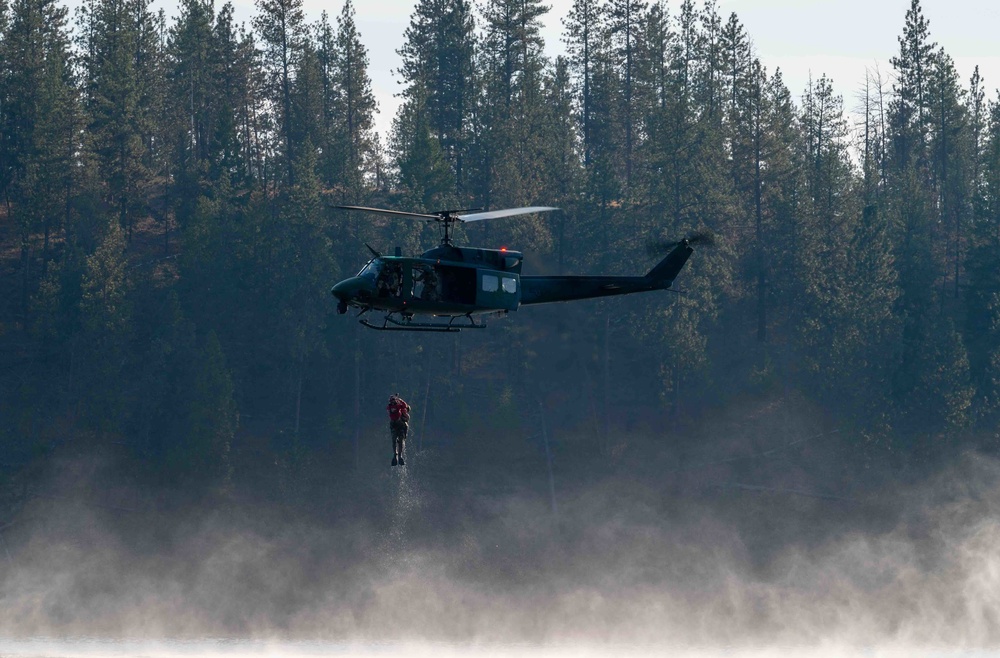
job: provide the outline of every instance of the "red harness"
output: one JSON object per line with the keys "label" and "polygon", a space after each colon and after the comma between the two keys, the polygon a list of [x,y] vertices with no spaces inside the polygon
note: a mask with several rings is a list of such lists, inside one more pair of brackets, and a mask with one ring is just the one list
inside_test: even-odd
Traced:
{"label": "red harness", "polygon": [[403,418],[408,409],[408,405],[401,400],[396,400],[398,401],[390,402],[387,406],[387,410],[392,421],[397,421]]}

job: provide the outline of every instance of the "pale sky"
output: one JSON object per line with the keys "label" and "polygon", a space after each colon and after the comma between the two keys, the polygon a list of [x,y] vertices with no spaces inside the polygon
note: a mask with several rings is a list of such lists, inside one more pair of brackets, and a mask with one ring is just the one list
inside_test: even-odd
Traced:
{"label": "pale sky", "polygon": [[[724,22],[733,11],[738,15],[769,74],[779,67],[796,103],[811,76],[817,78],[824,73],[831,78],[848,111],[857,105],[856,95],[865,80],[865,69],[877,66],[887,75],[892,71],[888,60],[896,54],[910,0],[719,0],[719,10]],[[1000,39],[996,38],[1000,22],[1000,3],[995,0],[922,0],[923,14],[929,20],[931,37],[951,55],[966,86],[975,65],[979,65],[991,98],[1000,84]],[[403,35],[416,1],[412,0],[354,0],[359,31],[369,51],[370,74],[380,109],[377,127],[385,138],[398,104],[399,81],[393,71],[400,65],[396,50],[403,44]],[[548,0],[552,10],[547,15],[544,36],[550,57],[562,53],[562,20],[572,5],[572,0]],[[325,9],[333,21],[342,9],[343,0],[304,0],[308,20],[315,21]],[[253,0],[234,0],[238,20],[248,22],[254,11]],[[161,0],[158,6],[163,6],[170,18],[173,14],[171,0]],[[681,0],[668,0],[668,12],[676,12]]]}

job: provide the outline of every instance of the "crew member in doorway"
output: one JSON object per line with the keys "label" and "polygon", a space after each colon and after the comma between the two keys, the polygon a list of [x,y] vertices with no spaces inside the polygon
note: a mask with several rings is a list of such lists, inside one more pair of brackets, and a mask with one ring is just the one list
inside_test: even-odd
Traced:
{"label": "crew member in doorway", "polygon": [[410,407],[401,397],[394,393],[389,399],[387,406],[390,422],[390,428],[394,454],[392,465],[405,465],[404,456],[405,441],[407,437]]}
{"label": "crew member in doorway", "polygon": [[382,297],[397,297],[401,294],[402,280],[402,274],[400,266],[396,264],[388,264],[380,273],[376,282],[377,288],[377,296]]}
{"label": "crew member in doorway", "polygon": [[422,283],[422,286],[419,297],[424,301],[436,302],[440,300],[440,283],[436,272],[433,267],[426,265],[415,270],[416,274],[414,281],[417,283]]}

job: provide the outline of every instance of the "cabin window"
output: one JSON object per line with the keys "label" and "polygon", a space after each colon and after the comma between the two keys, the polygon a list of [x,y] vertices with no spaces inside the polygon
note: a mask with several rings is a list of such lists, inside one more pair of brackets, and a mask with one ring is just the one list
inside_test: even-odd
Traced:
{"label": "cabin window", "polygon": [[476,296],[477,269],[469,267],[460,267],[444,265],[437,265],[433,268],[437,271],[440,279],[441,291],[440,301],[469,305],[475,304]]}
{"label": "cabin window", "polygon": [[498,277],[491,275],[485,275],[485,273],[482,277],[482,290],[485,292],[496,292],[499,287],[499,281]]}
{"label": "cabin window", "polygon": [[[414,265],[411,271],[411,279],[413,283],[413,290],[415,298],[425,301],[437,302],[441,300],[441,282],[435,267],[424,263]],[[419,290],[417,287],[419,283]]]}
{"label": "cabin window", "polygon": [[398,297],[402,294],[403,278],[403,274],[402,267],[397,263],[389,263],[379,271],[376,281],[376,293],[378,297]]}
{"label": "cabin window", "polygon": [[516,279],[508,277],[502,277],[502,287],[504,292],[511,293],[516,293],[517,289],[517,284]]}

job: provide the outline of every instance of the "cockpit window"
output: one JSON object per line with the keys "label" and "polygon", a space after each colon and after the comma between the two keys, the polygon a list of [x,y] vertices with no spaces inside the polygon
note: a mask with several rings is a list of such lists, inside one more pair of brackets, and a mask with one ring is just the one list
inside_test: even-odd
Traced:
{"label": "cockpit window", "polygon": [[374,258],[366,264],[358,274],[357,276],[373,279],[377,278],[383,267],[383,261],[378,258]]}

